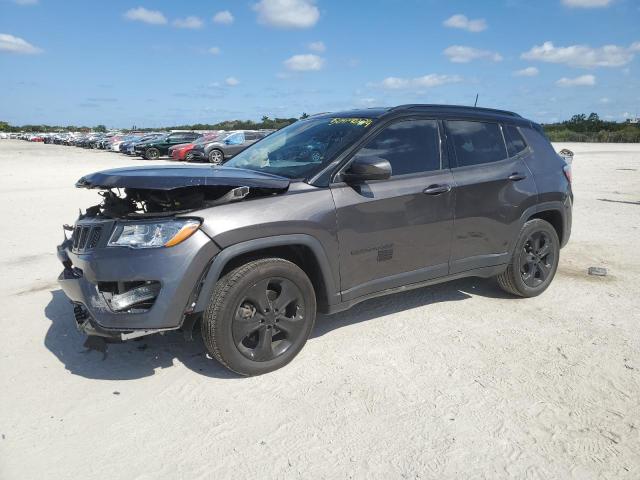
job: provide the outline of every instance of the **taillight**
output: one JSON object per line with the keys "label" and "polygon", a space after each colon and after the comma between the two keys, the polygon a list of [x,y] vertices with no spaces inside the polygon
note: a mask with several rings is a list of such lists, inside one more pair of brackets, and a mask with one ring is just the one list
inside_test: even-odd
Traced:
{"label": "taillight", "polygon": [[572,170],[571,165],[567,164],[563,167],[563,170],[564,174],[570,184],[572,181]]}

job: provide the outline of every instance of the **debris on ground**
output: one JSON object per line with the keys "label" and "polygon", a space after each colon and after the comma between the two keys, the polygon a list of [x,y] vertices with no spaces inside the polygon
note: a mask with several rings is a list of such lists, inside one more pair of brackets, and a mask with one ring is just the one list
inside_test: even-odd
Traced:
{"label": "debris on ground", "polygon": [[606,268],[600,267],[589,267],[588,270],[588,274],[594,276],[606,276],[608,272]]}

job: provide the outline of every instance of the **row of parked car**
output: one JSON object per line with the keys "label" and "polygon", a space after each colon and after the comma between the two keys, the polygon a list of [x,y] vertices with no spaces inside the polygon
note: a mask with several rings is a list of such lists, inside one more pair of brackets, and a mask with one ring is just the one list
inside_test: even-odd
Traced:
{"label": "row of parked car", "polygon": [[245,130],[225,131],[216,131],[202,132],[184,131],[141,133],[126,134],[117,132],[80,134],[68,133],[46,134],[20,134],[15,137],[28,141],[39,142],[113,151],[140,157],[151,160],[167,157],[171,160],[193,162],[209,162],[213,164],[221,164],[257,141],[270,134],[274,130]]}

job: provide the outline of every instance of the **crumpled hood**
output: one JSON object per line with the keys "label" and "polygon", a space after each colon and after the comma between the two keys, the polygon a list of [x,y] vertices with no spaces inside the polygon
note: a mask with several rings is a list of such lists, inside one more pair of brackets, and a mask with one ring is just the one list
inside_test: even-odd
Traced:
{"label": "crumpled hood", "polygon": [[286,190],[290,183],[289,179],[275,175],[243,169],[228,167],[217,167],[206,165],[199,166],[193,165],[180,165],[176,166],[154,166],[130,167],[106,170],[93,173],[82,177],[76,183],[77,188],[99,189],[124,188],[158,190],[169,190],[187,187],[210,186],[217,186],[265,188],[277,190]]}

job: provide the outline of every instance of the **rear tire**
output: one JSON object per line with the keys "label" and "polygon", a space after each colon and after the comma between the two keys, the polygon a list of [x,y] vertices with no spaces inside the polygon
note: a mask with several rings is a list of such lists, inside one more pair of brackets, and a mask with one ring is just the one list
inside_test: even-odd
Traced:
{"label": "rear tire", "polygon": [[160,154],[159,150],[155,148],[150,148],[144,151],[144,158],[148,160],[154,160],[158,158],[159,158]]}
{"label": "rear tire", "polygon": [[518,296],[527,298],[537,296],[546,290],[555,276],[559,261],[560,244],[557,233],[551,224],[541,219],[534,219],[525,223],[521,230],[510,262],[505,271],[496,276],[499,286],[506,292]]}
{"label": "rear tire", "polygon": [[218,149],[214,149],[209,152],[208,158],[210,163],[216,165],[220,165],[223,163],[224,159],[224,155],[222,151]]}
{"label": "rear tire", "polygon": [[296,264],[280,258],[265,258],[249,262],[229,272],[217,282],[209,304],[204,313],[201,326],[204,343],[209,354],[230,370],[245,376],[262,374],[281,368],[290,362],[304,346],[312,330],[316,313],[316,299],[314,289],[307,275]]}

